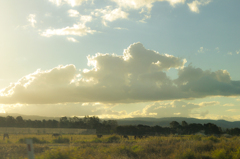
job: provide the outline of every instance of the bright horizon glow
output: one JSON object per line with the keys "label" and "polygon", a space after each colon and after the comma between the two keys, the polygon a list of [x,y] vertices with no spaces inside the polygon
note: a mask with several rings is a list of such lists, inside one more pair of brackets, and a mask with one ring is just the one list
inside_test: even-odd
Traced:
{"label": "bright horizon glow", "polygon": [[133,0],[129,1],[123,0],[108,0],[103,2],[88,0],[51,0],[29,3],[25,0],[21,1],[10,1],[0,1],[0,12],[3,16],[0,26],[1,37],[0,42],[0,113],[17,113],[25,115],[56,116],[77,116],[94,115],[105,118],[164,117],[192,117],[202,119],[223,119],[231,121],[240,120],[240,80],[239,67],[240,53],[239,9],[240,1],[210,0]]}

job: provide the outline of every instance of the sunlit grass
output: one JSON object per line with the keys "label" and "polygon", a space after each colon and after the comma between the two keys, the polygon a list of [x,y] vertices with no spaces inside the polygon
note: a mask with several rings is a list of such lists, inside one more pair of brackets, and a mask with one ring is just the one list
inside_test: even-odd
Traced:
{"label": "sunlit grass", "polygon": [[26,147],[24,142],[25,138],[33,138],[34,144],[34,150],[36,159],[76,159],[80,158],[93,159],[128,159],[132,158],[143,159],[157,159],[162,158],[173,159],[177,158],[182,159],[200,159],[204,158],[208,159],[223,158],[235,159],[240,158],[240,137],[225,138],[227,137],[203,136],[196,135],[174,136],[173,135],[167,136],[158,136],[135,140],[133,136],[129,136],[129,140],[117,135],[105,135],[101,138],[99,138],[95,135],[63,135],[57,138],[50,135],[10,135],[10,140],[0,141],[0,159],[9,158],[18,159],[27,158]]}

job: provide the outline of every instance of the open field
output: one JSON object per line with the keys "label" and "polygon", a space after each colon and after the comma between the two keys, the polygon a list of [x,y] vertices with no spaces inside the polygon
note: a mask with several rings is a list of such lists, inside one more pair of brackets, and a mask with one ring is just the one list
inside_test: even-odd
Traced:
{"label": "open field", "polygon": [[166,159],[218,159],[240,159],[240,137],[233,137],[229,138],[223,137],[218,138],[213,136],[206,137],[197,135],[183,136],[162,136],[150,137],[135,140],[131,135],[129,140],[116,135],[107,135],[97,139],[96,135],[64,135],[60,138],[54,138],[50,135],[11,135],[9,140],[0,141],[0,159],[20,159],[27,158],[26,149],[25,138],[33,138],[35,157],[37,159],[110,159],[128,159],[132,158],[141,159],[157,159],[161,158]]}

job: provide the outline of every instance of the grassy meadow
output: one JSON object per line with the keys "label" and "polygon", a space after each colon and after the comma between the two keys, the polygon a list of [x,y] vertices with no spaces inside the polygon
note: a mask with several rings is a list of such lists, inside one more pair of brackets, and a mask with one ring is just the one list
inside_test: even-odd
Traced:
{"label": "grassy meadow", "polygon": [[129,140],[117,135],[106,135],[101,138],[97,138],[96,135],[63,135],[60,137],[55,138],[50,135],[11,135],[9,140],[0,140],[0,159],[22,159],[27,158],[27,153],[25,141],[26,138],[33,138],[35,157],[37,159],[132,159],[130,158],[139,159],[160,159],[158,158],[167,159],[240,159],[240,137],[230,137],[232,138],[209,136],[192,135],[178,136],[157,136],[140,139],[135,140],[133,136],[130,136]]}

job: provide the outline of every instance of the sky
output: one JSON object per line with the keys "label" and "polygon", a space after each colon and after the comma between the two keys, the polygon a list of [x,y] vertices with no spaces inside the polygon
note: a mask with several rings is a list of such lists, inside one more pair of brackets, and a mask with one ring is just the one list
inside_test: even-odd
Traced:
{"label": "sky", "polygon": [[1,0],[0,5],[0,113],[17,113],[27,115],[36,115],[56,117],[65,116],[77,116],[94,115],[101,118],[168,117],[190,117],[202,119],[222,119],[230,121],[240,121],[240,62],[240,9],[240,0],[109,0],[6,0]]}

